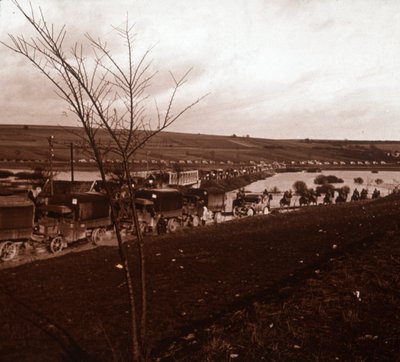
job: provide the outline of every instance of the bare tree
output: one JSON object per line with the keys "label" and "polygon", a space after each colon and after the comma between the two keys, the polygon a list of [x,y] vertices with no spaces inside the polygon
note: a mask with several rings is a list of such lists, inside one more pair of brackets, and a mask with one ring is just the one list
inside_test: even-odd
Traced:
{"label": "bare tree", "polygon": [[[151,119],[148,104],[150,82],[154,79],[155,73],[150,73],[151,63],[148,59],[151,49],[146,50],[139,58],[134,57],[134,30],[127,19],[124,28],[114,28],[126,47],[125,64],[114,57],[106,42],[85,33],[85,40],[93,53],[89,58],[83,44],[76,42],[69,51],[65,51],[65,46],[67,33],[65,25],[57,29],[54,25],[47,22],[40,8],[37,14],[31,6],[30,13],[23,9],[17,1],[13,1],[17,8],[35,30],[35,36],[28,39],[23,36],[16,36],[9,34],[10,42],[3,45],[28,59],[54,86],[58,96],[68,104],[70,110],[79,120],[84,130],[84,141],[89,147],[95,160],[103,182],[110,206],[111,217],[115,230],[121,260],[124,267],[131,308],[131,329],[132,359],[140,361],[146,357],[146,317],[147,311],[144,244],[140,229],[135,204],[131,172],[132,161],[137,151],[142,147],[154,136],[168,127],[203,98],[199,98],[174,112],[174,105],[178,91],[186,82],[190,70],[178,79],[171,72],[171,77],[173,84],[170,96],[164,111],[155,103],[155,124]],[[129,195],[129,203],[136,237],[129,240],[123,237],[121,220],[114,194],[108,185],[105,164],[105,156],[110,153],[119,158]],[[139,260],[140,288],[134,288],[134,266],[129,255],[129,250],[137,250]]]}

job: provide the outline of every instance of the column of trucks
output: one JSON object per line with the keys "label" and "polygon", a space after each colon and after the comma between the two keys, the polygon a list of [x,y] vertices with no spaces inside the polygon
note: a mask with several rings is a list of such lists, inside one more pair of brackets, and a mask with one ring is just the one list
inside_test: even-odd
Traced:
{"label": "column of trucks", "polygon": [[177,189],[166,188],[162,189],[142,189],[135,192],[135,202],[142,231],[146,232],[157,227],[158,223],[165,225],[165,231],[174,232],[179,228],[185,226],[189,226],[196,227],[200,225],[200,220],[204,212],[204,205],[208,215],[208,219],[219,223],[223,221],[223,216],[227,214],[233,214],[234,206],[234,202],[236,198],[236,192],[224,192],[219,190],[200,188],[193,188],[183,191]]}
{"label": "column of trucks", "polygon": [[[46,246],[52,253],[58,253],[70,244],[79,240],[88,240],[96,244],[102,239],[107,230],[113,230],[107,198],[103,193],[93,192],[56,195],[47,198],[45,203],[35,210],[35,205],[25,197],[19,196],[0,196],[0,260],[7,261],[15,257],[18,253],[19,248],[27,243],[39,243]],[[238,205],[236,191],[226,192],[217,189],[193,188],[183,191],[171,188],[141,189],[135,192],[135,205],[137,209],[140,227],[143,232],[154,231],[175,233],[180,227],[187,226],[196,227],[200,225],[200,220],[207,211],[207,219],[219,223],[223,220],[225,215],[237,216]],[[260,212],[266,213],[264,203],[258,203],[262,199],[249,194],[254,197],[249,200],[245,199],[242,206],[253,212],[245,211],[248,216]],[[128,209],[125,221],[132,227]]]}

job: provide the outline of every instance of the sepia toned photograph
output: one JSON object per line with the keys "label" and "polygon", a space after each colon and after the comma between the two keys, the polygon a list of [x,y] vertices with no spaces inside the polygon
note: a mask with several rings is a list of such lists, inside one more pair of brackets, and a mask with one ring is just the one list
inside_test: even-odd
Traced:
{"label": "sepia toned photograph", "polygon": [[0,362],[31,362],[131,362],[386,361],[399,361],[400,348],[400,3],[395,0],[190,0],[0,0]]}

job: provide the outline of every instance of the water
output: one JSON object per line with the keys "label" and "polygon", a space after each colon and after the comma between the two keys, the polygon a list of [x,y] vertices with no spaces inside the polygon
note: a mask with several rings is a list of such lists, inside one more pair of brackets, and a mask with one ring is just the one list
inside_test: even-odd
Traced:
{"label": "water", "polygon": [[[292,189],[295,181],[301,181],[305,182],[308,188],[315,188],[319,185],[314,184],[314,179],[319,175],[333,175],[345,180],[341,183],[333,184],[338,188],[344,186],[349,186],[351,194],[356,187],[360,192],[363,187],[369,190],[368,197],[370,198],[374,189],[380,190],[382,196],[390,194],[395,187],[400,184],[400,171],[380,171],[376,173],[364,170],[329,170],[317,173],[301,172],[278,173],[273,176],[266,179],[257,181],[245,187],[245,191],[256,192],[261,192],[266,189],[270,191],[275,187],[281,192],[273,196],[271,207],[278,207],[281,196],[284,191]],[[353,179],[359,177],[364,180],[364,184],[356,184]],[[292,205],[298,205],[298,197],[294,196],[292,200]],[[384,181],[379,186],[376,182],[377,178]],[[318,203],[322,202],[323,195],[318,198]]]}
{"label": "water", "polygon": [[[100,180],[101,176],[99,172],[93,171],[75,171],[74,174],[74,180],[77,181],[91,181]],[[70,181],[71,179],[71,173],[68,171],[57,171],[55,174],[54,179],[57,180],[66,180]]]}

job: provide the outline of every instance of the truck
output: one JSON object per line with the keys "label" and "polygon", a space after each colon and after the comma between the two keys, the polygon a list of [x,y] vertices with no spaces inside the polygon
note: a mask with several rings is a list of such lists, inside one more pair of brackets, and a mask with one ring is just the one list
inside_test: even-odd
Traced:
{"label": "truck", "polygon": [[79,193],[56,195],[49,197],[47,205],[42,206],[39,210],[40,214],[38,222],[35,226],[33,235],[32,236],[33,240],[46,243],[52,253],[57,253],[70,244],[76,241],[86,239],[96,244],[102,239],[106,231],[112,228],[110,216],[110,209],[107,198],[104,194],[92,192],[86,193]]}
{"label": "truck", "polygon": [[31,239],[32,230],[34,223],[34,219],[35,207],[32,201],[21,195],[9,195],[7,196],[0,196],[0,259],[3,261],[8,261],[14,258],[18,254],[19,248]]}
{"label": "truck", "polygon": [[233,214],[234,208],[234,202],[237,197],[237,191],[228,191],[228,192],[214,188],[191,188],[187,190],[189,194],[198,196],[202,200],[204,204],[207,208],[210,213],[212,219],[217,223],[223,222],[223,216],[227,214]]}
{"label": "truck", "polygon": [[[153,219],[154,224],[155,228],[159,222],[166,223],[167,231],[174,232],[183,225],[183,195],[179,190],[171,188],[161,188],[159,189],[140,189],[135,192],[135,205],[137,208],[139,221],[148,224],[151,220],[146,213],[149,213]],[[154,213],[154,217],[150,214]],[[156,223],[154,219],[157,218]]]}

